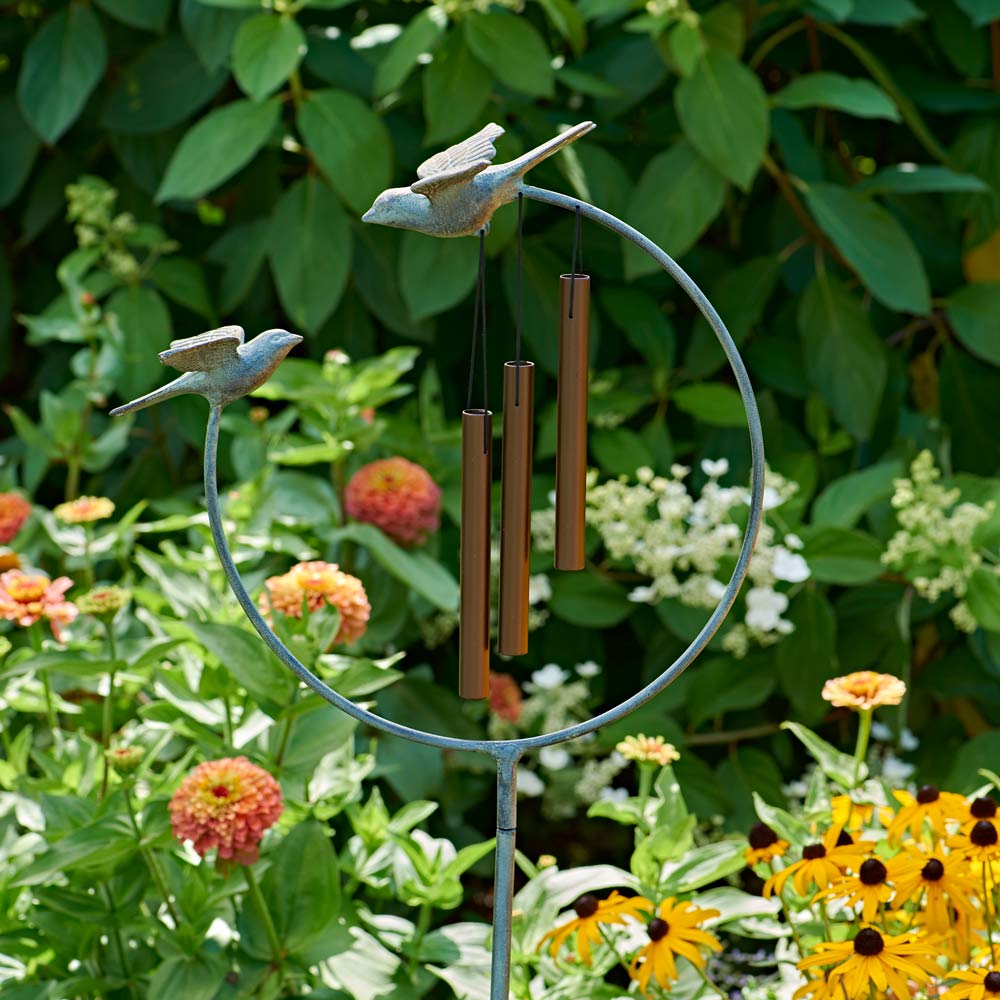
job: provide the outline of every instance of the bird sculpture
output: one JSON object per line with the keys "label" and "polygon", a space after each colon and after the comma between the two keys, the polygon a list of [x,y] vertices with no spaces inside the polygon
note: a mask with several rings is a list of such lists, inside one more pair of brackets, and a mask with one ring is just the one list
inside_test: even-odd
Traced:
{"label": "bird sculpture", "polygon": [[545,143],[509,162],[490,166],[496,152],[494,141],[504,134],[504,128],[492,122],[470,138],[431,157],[417,168],[418,180],[408,187],[392,188],[381,193],[363,217],[362,221],[444,237],[474,235],[489,229],[489,220],[498,208],[516,199],[525,172],[593,129],[595,123],[586,121],[572,127]]}
{"label": "bird sculpture", "polygon": [[192,393],[204,396],[213,406],[222,407],[261,386],[271,375],[292,348],[304,340],[301,336],[277,328],[266,331],[244,344],[244,329],[238,326],[226,326],[192,337],[172,341],[168,349],[158,354],[161,362],[183,372],[180,376],[164,386],[112,410],[112,417],[133,412],[181,394]]}

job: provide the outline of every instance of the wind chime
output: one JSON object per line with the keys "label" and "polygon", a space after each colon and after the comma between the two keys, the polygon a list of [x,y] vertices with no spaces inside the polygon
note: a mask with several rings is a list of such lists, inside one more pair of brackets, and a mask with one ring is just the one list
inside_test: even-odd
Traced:
{"label": "wind chime", "polygon": [[[459,696],[468,699],[481,699],[489,696],[492,443],[492,412],[488,409],[485,265],[485,232],[481,230],[466,408],[462,415]],[[523,194],[518,194],[515,358],[503,366],[503,401],[499,620],[497,650],[503,656],[524,655],[528,648],[531,492],[532,488],[534,364],[521,357],[522,298]],[[556,510],[555,569],[577,571],[584,567],[590,278],[582,270],[580,212],[576,212],[570,274],[560,275],[560,304],[557,399]],[[477,341],[481,338],[483,408],[472,408]]]}

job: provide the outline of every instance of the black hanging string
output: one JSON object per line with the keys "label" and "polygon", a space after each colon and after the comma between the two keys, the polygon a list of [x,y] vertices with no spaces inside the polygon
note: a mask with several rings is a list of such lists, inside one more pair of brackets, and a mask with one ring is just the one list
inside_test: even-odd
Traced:
{"label": "black hanging string", "polygon": [[518,192],[517,246],[517,278],[516,301],[516,322],[515,339],[516,343],[515,358],[515,406],[519,406],[519,392],[521,357],[522,316],[522,259],[523,237],[523,192]]}
{"label": "black hanging string", "polygon": [[[474,317],[471,346],[466,409],[472,410],[476,345],[480,324],[482,329],[482,354],[483,410],[484,418],[488,409],[487,358],[486,302],[485,289],[485,228],[479,232],[480,239],[479,256],[474,303]],[[484,453],[488,451],[489,435],[487,421],[484,419]]]}
{"label": "black hanging string", "polygon": [[575,213],[575,220],[571,267],[571,276],[568,317],[573,319],[574,291],[579,259],[579,268],[582,272],[583,263],[582,258],[581,223],[580,207],[577,203]]}

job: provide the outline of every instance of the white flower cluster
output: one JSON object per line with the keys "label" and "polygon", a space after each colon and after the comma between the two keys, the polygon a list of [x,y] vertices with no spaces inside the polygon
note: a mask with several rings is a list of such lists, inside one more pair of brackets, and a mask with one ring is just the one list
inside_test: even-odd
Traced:
{"label": "white flower cluster", "polygon": [[[631,566],[650,581],[631,590],[630,601],[654,604],[664,599],[677,599],[687,606],[715,608],[725,589],[722,577],[739,551],[743,531],[736,513],[749,504],[749,492],[745,487],[721,485],[720,480],[730,471],[726,459],[702,461],[701,469],[709,479],[695,497],[684,482],[691,469],[674,464],[668,477],[655,475],[650,468],[639,468],[635,483],[625,476],[599,484],[593,470],[588,476],[587,521],[599,534],[611,560]],[[743,621],[730,627],[723,644],[735,656],[744,656],[752,644],[770,645],[793,630],[792,623],[782,617],[790,599],[776,587],[781,582],[799,584],[810,576],[809,566],[799,551],[803,543],[791,533],[779,541],[773,528],[764,523],[749,569],[750,582]],[[554,546],[554,507],[533,513],[532,529],[535,546],[545,552]],[[797,485],[768,470],[764,509],[778,508],[796,492]]]}
{"label": "white flower cluster", "polygon": [[949,612],[956,627],[967,632],[975,631],[978,624],[971,610],[964,600],[969,578],[982,564],[983,557],[974,540],[976,529],[993,515],[994,504],[979,505],[971,502],[960,502],[960,490],[944,488],[939,481],[941,475],[929,450],[923,450],[911,464],[910,476],[895,480],[892,501],[900,527],[890,539],[882,556],[883,563],[904,573],[911,581],[917,593],[931,602],[948,593],[960,601]]}

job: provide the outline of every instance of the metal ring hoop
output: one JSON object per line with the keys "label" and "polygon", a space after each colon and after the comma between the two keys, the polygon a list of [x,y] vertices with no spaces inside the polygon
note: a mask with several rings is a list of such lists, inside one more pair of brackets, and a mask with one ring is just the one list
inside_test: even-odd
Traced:
{"label": "metal ring hoop", "polygon": [[618,218],[581,200],[522,183],[521,190],[527,198],[576,212],[632,242],[647,254],[679,284],[711,326],[733,371],[748,421],[751,449],[751,496],[748,521],[734,571],[717,606],[690,645],[659,676],[627,700],[589,720],[551,733],[514,740],[471,740],[433,734],[389,720],[362,708],[335,691],[296,658],[273,632],[245,588],[229,548],[220,511],[217,476],[217,456],[221,407],[212,407],[208,424],[204,460],[204,480],[207,509],[214,542],[228,582],[248,619],[277,658],[317,694],[358,721],[391,735],[442,749],[479,751],[510,767],[527,751],[549,746],[591,733],[630,714],[673,682],[706,647],[732,607],[748,569],[763,511],[764,467],[763,435],[753,390],[739,351],[714,307],[686,272],[660,247]]}

